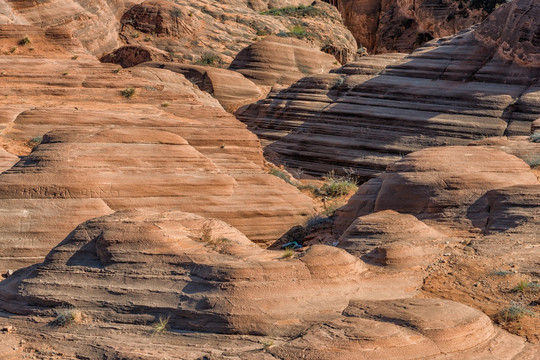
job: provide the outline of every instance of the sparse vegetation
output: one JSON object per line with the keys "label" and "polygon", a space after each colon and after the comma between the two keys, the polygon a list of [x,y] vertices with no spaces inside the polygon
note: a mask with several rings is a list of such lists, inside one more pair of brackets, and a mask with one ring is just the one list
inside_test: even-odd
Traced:
{"label": "sparse vegetation", "polygon": [[198,61],[197,60],[194,64],[198,65],[209,66],[216,66],[219,61],[219,56],[212,52],[205,52]]}
{"label": "sparse vegetation", "polygon": [[140,34],[139,32],[136,32],[132,33],[132,35],[133,38],[137,38],[141,35]]}
{"label": "sparse vegetation", "polygon": [[532,158],[530,158],[525,160],[528,165],[532,168],[534,168],[540,166],[540,156]]}
{"label": "sparse vegetation", "polygon": [[301,17],[327,17],[328,13],[323,10],[311,5],[308,6],[302,5],[298,6],[290,6],[286,7],[267,10],[260,13],[262,15],[280,16]]}
{"label": "sparse vegetation", "polygon": [[144,38],[144,41],[147,42],[151,42],[153,40],[151,36],[148,36]]}
{"label": "sparse vegetation", "polygon": [[294,184],[293,183],[290,177],[286,172],[285,172],[275,168],[271,169],[269,173],[284,180],[285,181],[290,184]]}
{"label": "sparse vegetation", "polygon": [[67,72],[63,72],[63,74],[61,75],[66,76],[70,74]]}
{"label": "sparse vegetation", "polygon": [[283,31],[279,31],[276,35],[280,37],[289,37],[289,34],[287,32]]}
{"label": "sparse vegetation", "polygon": [[267,340],[269,341],[265,341],[261,344],[263,345],[263,350],[266,351],[271,348],[274,344],[274,341],[272,340]]}
{"label": "sparse vegetation", "polygon": [[311,35],[302,25],[297,24],[290,28],[289,27],[289,31],[288,35],[291,36],[295,37],[299,39],[302,39]]}
{"label": "sparse vegetation", "polygon": [[54,324],[60,327],[65,327],[73,324],[77,324],[82,322],[84,317],[83,313],[75,309],[69,308],[65,308],[61,309],[56,309],[56,317],[54,321]]}
{"label": "sparse vegetation", "polygon": [[164,317],[160,315],[157,320],[152,326],[154,330],[153,331],[154,336],[156,334],[161,333],[167,330],[168,325],[170,318],[170,316]]}
{"label": "sparse vegetation", "polygon": [[293,258],[295,253],[294,249],[293,249],[289,247],[284,249],[283,254],[281,257],[282,259],[286,259]]}
{"label": "sparse vegetation", "polygon": [[540,143],[540,132],[536,132],[531,135],[530,134],[529,140],[530,142],[539,143]]}
{"label": "sparse vegetation", "polygon": [[28,36],[26,36],[19,41],[19,45],[24,46],[30,44],[31,42]]}
{"label": "sparse vegetation", "polygon": [[131,98],[135,93],[136,92],[135,88],[131,87],[124,89],[121,93],[123,97],[127,98]]}
{"label": "sparse vegetation", "polygon": [[9,49],[11,50],[9,52],[13,54],[17,49],[17,47],[15,46]]}
{"label": "sparse vegetation", "polygon": [[201,233],[200,240],[206,243],[210,243],[212,240],[212,229],[209,223],[205,223],[202,228]]}
{"label": "sparse vegetation", "polygon": [[540,286],[527,280],[521,280],[512,290],[512,292],[516,292],[525,293],[526,290],[530,288],[535,288]]}
{"label": "sparse vegetation", "polygon": [[334,172],[330,172],[325,178],[325,182],[320,189],[321,193],[329,197],[337,197],[345,195],[354,190],[354,192],[358,188],[355,180],[350,176],[340,177],[335,175]]}
{"label": "sparse vegetation", "polygon": [[36,136],[32,138],[27,142],[29,146],[31,146],[33,148],[40,144],[43,140],[43,137],[41,136]]}
{"label": "sparse vegetation", "polygon": [[176,19],[182,16],[182,13],[180,9],[176,8],[172,10],[171,11],[171,16],[175,19]]}
{"label": "sparse vegetation", "polygon": [[71,59],[73,60],[77,60],[79,56],[77,55],[73,55]]}
{"label": "sparse vegetation", "polygon": [[161,107],[168,107],[169,105],[169,103],[167,102],[163,102],[161,105]]}
{"label": "sparse vegetation", "polygon": [[510,306],[500,311],[499,315],[501,319],[505,322],[514,321],[518,320],[525,316],[535,316],[534,312],[521,305],[513,302]]}
{"label": "sparse vegetation", "polygon": [[492,271],[491,275],[498,276],[507,276],[513,273],[511,271],[503,270]]}

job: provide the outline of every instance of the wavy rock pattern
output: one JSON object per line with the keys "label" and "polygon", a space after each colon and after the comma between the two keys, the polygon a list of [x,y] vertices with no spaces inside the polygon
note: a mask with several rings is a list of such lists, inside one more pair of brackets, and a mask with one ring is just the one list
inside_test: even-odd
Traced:
{"label": "wavy rock pattern", "polygon": [[[404,154],[430,146],[463,145],[481,137],[530,134],[532,122],[540,117],[540,63],[535,54],[540,53],[540,43],[536,41],[534,29],[540,25],[540,4],[531,0],[511,2],[494,13],[480,26],[452,37],[432,42],[401,60],[388,55],[364,58],[346,66],[332,74],[309,77],[301,80],[286,90],[272,92],[268,98],[239,111],[238,115],[262,140],[266,151],[290,167],[302,168],[307,174],[319,176],[331,170],[338,172],[350,167],[364,180],[375,176]],[[496,40],[487,35],[498,24],[506,24],[497,31],[501,36]],[[375,62],[384,62],[389,65],[376,76]]]}

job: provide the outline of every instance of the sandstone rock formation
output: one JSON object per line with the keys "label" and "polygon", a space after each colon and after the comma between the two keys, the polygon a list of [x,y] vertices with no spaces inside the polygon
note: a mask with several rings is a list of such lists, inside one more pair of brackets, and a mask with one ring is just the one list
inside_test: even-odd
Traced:
{"label": "sandstone rock formation", "polygon": [[[272,92],[267,99],[240,110],[237,114],[262,139],[268,153],[272,153],[281,163],[294,168],[301,168],[306,174],[319,176],[332,170],[342,173],[344,168],[352,168],[360,178],[367,179],[379,173],[402,155],[430,146],[463,145],[481,137],[530,135],[532,122],[540,117],[539,64],[536,54],[540,53],[540,46],[532,30],[540,25],[540,4],[531,0],[523,0],[510,3],[493,13],[482,26],[451,37],[432,42],[400,61],[399,56],[365,57],[338,70],[333,74],[308,77],[301,80],[288,89]],[[378,76],[368,75],[371,68],[375,72],[377,67],[365,66],[378,61],[389,64]],[[487,35],[496,33],[489,30],[498,24],[500,37],[495,39]]]}
{"label": "sandstone rock formation", "polygon": [[414,215],[421,220],[430,220],[456,228],[464,228],[477,227],[475,217],[469,207],[490,190],[517,185],[530,185],[537,184],[538,180],[526,163],[511,155],[494,149],[479,147],[463,147],[455,146],[430,148],[413,153],[388,167],[385,173],[361,186],[348,205],[340,210],[340,217],[336,223],[336,230],[339,235],[359,216],[383,210],[391,210]]}
{"label": "sandstone rock formation", "polygon": [[307,75],[312,74],[325,73],[332,69],[337,67],[335,58],[330,55],[309,47],[303,42],[297,39],[274,36],[270,36],[261,41],[255,43],[240,52],[232,63],[229,69],[237,71],[261,86],[285,85],[289,85]]}
{"label": "sandstone rock formation", "polygon": [[172,61],[172,57],[167,52],[154,48],[146,46],[129,45],[121,47],[110,53],[100,58],[100,61],[104,63],[113,63],[121,65],[124,68],[131,67],[145,62],[158,61]]}
{"label": "sandstone rock formation", "polygon": [[534,359],[535,351],[522,343],[520,338],[502,332],[491,325],[489,319],[481,312],[457,303],[433,299],[411,299],[405,300],[378,302],[352,302],[344,312],[344,316],[337,321],[330,322],[313,327],[307,333],[288,344],[272,349],[271,352],[279,357],[290,359],[409,359],[476,359],[487,358],[510,359],[516,358],[525,359]]}
{"label": "sandstone rock formation", "polygon": [[[172,328],[263,335],[293,335],[291,343],[268,350],[281,357],[296,358],[308,342],[314,349],[307,358],[320,358],[318,354],[326,354],[323,358],[350,358],[352,350],[362,356],[391,359],[441,358],[474,354],[481,357],[493,352],[501,359],[511,359],[516,356],[533,360],[534,350],[521,339],[494,328],[488,317],[475,309],[454,302],[432,299],[400,299],[372,301],[364,299],[371,296],[363,287],[365,265],[357,258],[340,249],[321,245],[313,246],[297,258],[283,258],[280,252],[260,249],[234,228],[222,222],[176,211],[161,212],[130,210],[87,221],[79,226],[49,254],[43,264],[22,270],[0,284],[0,308],[17,313],[45,314],[49,308],[62,305],[84,310],[93,320],[126,323],[151,321],[160,314],[168,314],[168,323]],[[332,334],[338,343],[321,342],[323,333]],[[340,343],[340,351],[331,355],[326,352]]]}
{"label": "sandstone rock formation", "polygon": [[145,62],[142,66],[165,69],[184,75],[187,79],[193,83],[200,89],[209,93],[216,98],[225,109],[230,112],[234,112],[241,106],[254,102],[263,97],[264,92],[254,83],[238,72],[217,68],[183,64],[158,62]]}
{"label": "sandstone rock formation", "polygon": [[[370,53],[403,52],[409,52],[420,46],[425,42],[435,38],[453,35],[469,27],[482,21],[493,8],[489,7],[484,9],[470,1],[466,2],[449,0],[390,1],[386,0],[338,0],[337,6],[343,16],[345,23],[357,40],[359,44],[365,47]],[[505,1],[493,1],[499,4]]]}
{"label": "sandstone rock formation", "polygon": [[[159,0],[149,0],[135,5],[122,15],[120,35],[124,42],[131,45],[151,45],[168,52],[180,62],[210,62],[215,65],[230,63],[238,52],[261,37],[281,33],[285,36],[298,36],[309,42],[319,49],[330,44],[336,53],[346,54],[344,61],[348,61],[355,57],[356,43],[351,33],[344,26],[340,15],[336,8],[319,1],[295,1],[247,1],[239,0],[220,2],[204,0],[196,2],[182,0],[174,2]],[[282,7],[300,5],[309,6],[314,10],[306,13],[273,15],[264,11]]]}
{"label": "sandstone rock formation", "polygon": [[181,75],[167,70],[144,67],[120,71],[116,65],[103,64],[86,58],[48,59],[33,57],[4,56],[0,61],[0,69],[6,69],[1,79],[3,138],[23,141],[45,135],[42,143],[26,158],[0,176],[0,212],[10,215],[2,218],[0,228],[1,272],[38,262],[58,240],[64,237],[81,221],[117,210],[137,207],[184,210],[225,220],[237,227],[252,239],[261,242],[273,241],[295,224],[301,223],[312,212],[311,201],[295,188],[263,170],[263,160],[258,139],[246,130],[245,126],[224,111],[214,98],[199,89]]}

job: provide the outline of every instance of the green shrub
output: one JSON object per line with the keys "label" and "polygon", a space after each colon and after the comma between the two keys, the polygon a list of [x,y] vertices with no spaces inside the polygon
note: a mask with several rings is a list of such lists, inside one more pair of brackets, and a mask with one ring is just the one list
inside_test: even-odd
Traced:
{"label": "green shrub", "polygon": [[320,191],[323,195],[331,197],[337,197],[345,195],[354,190],[358,188],[355,180],[350,177],[336,177],[332,171],[325,178],[325,182],[320,189]]}
{"label": "green shrub", "polygon": [[83,313],[77,310],[69,308],[56,309],[56,317],[54,321],[54,324],[60,327],[65,327],[74,324],[81,323],[84,317]]}
{"label": "green shrub", "polygon": [[289,36],[293,36],[297,38],[301,39],[310,35],[305,28],[301,25],[297,24],[290,28],[289,29]]}
{"label": "green shrub", "polygon": [[285,181],[290,184],[293,184],[290,177],[289,176],[286,172],[273,168],[274,169],[271,169],[269,173],[284,180]]}
{"label": "green shrub", "polygon": [[499,315],[503,321],[507,322],[510,321],[515,321],[520,319],[525,316],[534,316],[534,313],[530,310],[523,306],[512,302],[511,306],[508,307],[500,311]]}
{"label": "green shrub", "polygon": [[152,326],[154,330],[153,331],[154,336],[155,334],[163,332],[167,330],[168,324],[171,316],[163,317],[160,315],[158,319]]}
{"label": "green shrub", "polygon": [[25,36],[24,38],[19,41],[19,45],[24,46],[30,44],[31,42],[28,36]]}
{"label": "green shrub", "polygon": [[529,140],[530,142],[539,143],[540,143],[540,132],[536,132],[531,135],[530,134]]}
{"label": "green shrub", "polygon": [[283,254],[281,258],[285,259],[292,258],[293,258],[295,253],[293,249],[291,248],[285,248]]}
{"label": "green shrub", "polygon": [[123,97],[130,98],[135,94],[136,90],[135,88],[131,87],[124,89],[121,93]]}
{"label": "green shrub", "polygon": [[196,65],[211,66],[216,66],[219,61],[219,56],[212,52],[205,52],[199,60],[195,62]]}

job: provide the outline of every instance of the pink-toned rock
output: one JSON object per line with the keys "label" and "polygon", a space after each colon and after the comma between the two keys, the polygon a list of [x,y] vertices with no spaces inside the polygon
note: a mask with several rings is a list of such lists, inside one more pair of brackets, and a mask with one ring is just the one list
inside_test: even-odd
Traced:
{"label": "pink-toned rock", "polygon": [[[389,209],[403,213],[412,214],[418,218],[447,224],[453,227],[463,228],[474,227],[474,219],[467,217],[468,208],[489,190],[515,185],[528,185],[537,184],[537,178],[526,163],[516,157],[494,149],[479,147],[452,147],[429,148],[408,155],[396,163],[389,166],[384,174],[360,187],[357,194],[351,200],[348,205],[341,209],[335,225],[336,234],[341,234],[358,216]],[[373,195],[366,197],[362,195],[367,192]]]}
{"label": "pink-toned rock", "polygon": [[193,65],[171,63],[155,62],[150,62],[141,64],[141,66],[165,69],[184,75],[189,80],[202,90],[211,94],[218,100],[225,110],[232,112],[242,106],[256,101],[262,97],[264,93],[258,86],[238,72],[217,68]]}
{"label": "pink-toned rock", "polygon": [[289,85],[303,77],[310,74],[324,73],[336,67],[336,61],[334,57],[311,47],[301,40],[276,36],[269,36],[263,40],[253,44],[240,52],[231,64],[230,69],[235,70],[239,72],[259,85],[272,86],[276,84],[283,85]]}

